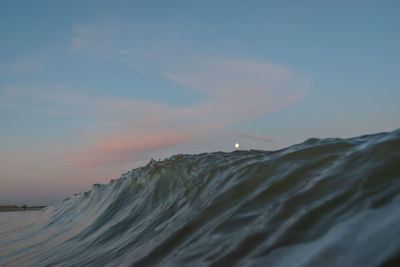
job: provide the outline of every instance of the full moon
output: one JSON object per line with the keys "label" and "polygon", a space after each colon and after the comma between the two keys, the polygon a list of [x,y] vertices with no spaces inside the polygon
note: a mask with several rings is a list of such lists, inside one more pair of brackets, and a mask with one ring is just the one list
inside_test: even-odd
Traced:
{"label": "full moon", "polygon": [[235,148],[239,148],[240,144],[239,146],[239,143],[235,143],[234,147],[235,145]]}

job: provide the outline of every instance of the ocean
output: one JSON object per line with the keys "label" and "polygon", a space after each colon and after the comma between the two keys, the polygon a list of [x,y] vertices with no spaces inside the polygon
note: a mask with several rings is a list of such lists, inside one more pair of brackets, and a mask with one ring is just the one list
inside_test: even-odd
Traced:
{"label": "ocean", "polygon": [[0,212],[0,266],[232,266],[400,266],[400,130],[346,139],[333,138],[323,139],[314,139],[276,151],[261,151],[257,150],[176,155],[161,161],[151,161],[146,165],[123,174],[106,185],[95,184],[90,191],[74,195],[40,211],[14,212]]}

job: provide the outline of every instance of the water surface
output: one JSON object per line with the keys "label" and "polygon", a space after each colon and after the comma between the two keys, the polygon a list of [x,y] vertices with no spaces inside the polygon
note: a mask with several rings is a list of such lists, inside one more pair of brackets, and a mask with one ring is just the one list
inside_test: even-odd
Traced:
{"label": "water surface", "polygon": [[309,139],[303,143],[277,151],[237,151],[229,153],[218,152],[193,155],[177,155],[162,161],[151,161],[147,166],[132,170],[106,185],[94,185],[91,191],[75,195],[41,211],[0,213],[0,266],[49,266],[59,264],[63,266],[247,266],[361,266],[400,265],[400,130],[392,132],[347,139]]}

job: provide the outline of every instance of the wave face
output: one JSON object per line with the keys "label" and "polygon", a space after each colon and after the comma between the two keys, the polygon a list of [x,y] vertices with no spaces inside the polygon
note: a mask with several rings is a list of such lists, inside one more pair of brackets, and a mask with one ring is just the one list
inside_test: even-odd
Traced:
{"label": "wave face", "polygon": [[0,214],[0,265],[11,266],[43,266],[50,265],[73,266],[116,266],[285,266],[362,266],[399,265],[400,258],[400,129],[393,132],[343,139],[309,139],[303,143],[277,151],[237,151],[229,153],[218,152],[193,155],[177,155],[162,161],[151,161],[147,166],[130,171],[106,185],[96,185],[88,192],[77,194],[39,212],[13,212]]}

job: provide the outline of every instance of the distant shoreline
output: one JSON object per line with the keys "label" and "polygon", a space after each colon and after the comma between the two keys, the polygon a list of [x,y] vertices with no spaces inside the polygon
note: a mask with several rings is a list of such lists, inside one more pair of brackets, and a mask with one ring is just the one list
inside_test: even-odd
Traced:
{"label": "distant shoreline", "polygon": [[9,205],[0,205],[0,212],[13,211],[25,211],[40,210],[46,207],[48,206],[27,206],[24,210],[24,207],[23,206]]}

